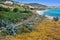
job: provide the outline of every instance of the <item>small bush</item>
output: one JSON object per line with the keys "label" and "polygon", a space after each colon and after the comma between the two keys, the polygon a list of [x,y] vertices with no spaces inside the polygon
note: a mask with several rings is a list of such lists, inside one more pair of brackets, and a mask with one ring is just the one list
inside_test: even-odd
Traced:
{"label": "small bush", "polygon": [[14,8],[13,11],[14,12],[18,12],[18,8]]}
{"label": "small bush", "polygon": [[8,8],[0,7],[0,11],[6,11],[6,12],[10,11]]}

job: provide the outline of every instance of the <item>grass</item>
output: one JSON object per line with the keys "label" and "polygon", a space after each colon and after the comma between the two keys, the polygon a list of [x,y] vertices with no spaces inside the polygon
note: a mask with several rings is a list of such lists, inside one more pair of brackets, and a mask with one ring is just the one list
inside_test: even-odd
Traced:
{"label": "grass", "polygon": [[7,12],[1,11],[0,14],[1,18],[0,16],[0,20],[4,19],[3,20],[5,19],[9,20],[14,23],[18,22],[22,22],[21,21],[25,19],[23,18],[28,18],[33,15],[32,14],[31,12],[23,14],[24,13],[20,13],[16,12],[18,13],[12,12]]}
{"label": "grass", "polygon": [[[24,8],[20,6],[20,7],[15,5],[16,7],[13,6],[12,9],[10,7],[9,9],[10,5],[8,8],[8,5],[6,9],[5,7],[0,7],[0,20],[2,20],[6,19],[14,23],[20,22],[27,19],[28,18],[33,15],[31,11],[30,13],[29,9],[28,11],[24,9],[26,8]],[[28,8],[27,7],[27,9],[28,9]]]}

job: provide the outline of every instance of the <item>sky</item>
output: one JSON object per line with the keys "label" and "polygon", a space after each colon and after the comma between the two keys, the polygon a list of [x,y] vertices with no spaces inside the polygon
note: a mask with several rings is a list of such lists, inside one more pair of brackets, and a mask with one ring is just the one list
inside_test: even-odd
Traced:
{"label": "sky", "polygon": [[37,3],[46,5],[51,6],[60,6],[60,0],[13,0],[21,3]]}

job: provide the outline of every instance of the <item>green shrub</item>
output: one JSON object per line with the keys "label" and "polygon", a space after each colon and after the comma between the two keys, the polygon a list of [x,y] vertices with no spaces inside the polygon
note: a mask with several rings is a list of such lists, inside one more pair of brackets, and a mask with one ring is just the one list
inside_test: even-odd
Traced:
{"label": "green shrub", "polygon": [[4,36],[8,35],[7,32],[7,30],[3,30],[0,34],[0,35]]}
{"label": "green shrub", "polygon": [[10,11],[8,8],[0,7],[0,11],[6,11],[6,12]]}
{"label": "green shrub", "polygon": [[[0,20],[5,19],[6,19],[14,23],[23,21],[24,20],[25,20],[31,16],[32,16],[32,13],[31,12],[27,13],[23,14],[25,13],[15,12],[7,11],[9,12],[4,11],[0,11]],[[22,10],[22,12],[23,12],[23,11]]]}
{"label": "green shrub", "polygon": [[13,11],[14,12],[18,12],[18,8],[14,8]]}

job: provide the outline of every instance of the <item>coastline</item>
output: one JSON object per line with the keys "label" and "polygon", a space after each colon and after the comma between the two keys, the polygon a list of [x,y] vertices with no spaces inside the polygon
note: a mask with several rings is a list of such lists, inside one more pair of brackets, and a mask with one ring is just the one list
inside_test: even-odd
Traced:
{"label": "coastline", "polygon": [[41,10],[43,11],[39,10],[36,10],[36,13],[40,15],[43,15],[46,10]]}
{"label": "coastline", "polygon": [[[49,10],[41,10],[43,11],[39,10],[36,10],[36,13],[39,15],[44,15],[44,12]],[[53,19],[53,17],[51,16],[45,15],[45,17],[47,17],[49,19]]]}

